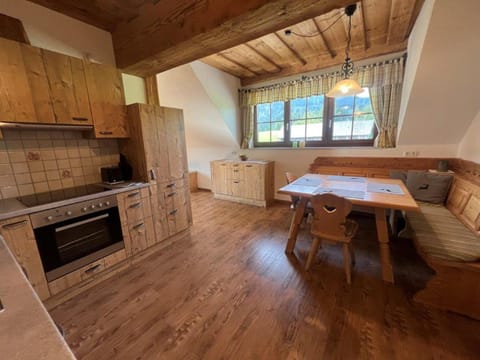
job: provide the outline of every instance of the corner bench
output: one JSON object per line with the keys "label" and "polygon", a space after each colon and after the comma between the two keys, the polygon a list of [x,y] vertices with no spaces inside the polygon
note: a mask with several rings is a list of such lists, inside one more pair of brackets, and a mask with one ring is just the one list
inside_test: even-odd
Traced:
{"label": "corner bench", "polygon": [[480,186],[456,176],[448,195],[446,206],[420,203],[421,212],[407,214],[407,225],[412,234],[412,238],[419,254],[436,273],[423,289],[414,295],[414,300],[429,305],[445,310],[456,312],[480,320]]}

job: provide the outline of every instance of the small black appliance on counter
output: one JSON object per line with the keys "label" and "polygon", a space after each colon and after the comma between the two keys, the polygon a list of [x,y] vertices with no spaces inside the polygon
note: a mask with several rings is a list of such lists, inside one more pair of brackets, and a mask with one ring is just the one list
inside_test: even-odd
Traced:
{"label": "small black appliance on counter", "polygon": [[101,170],[101,174],[102,182],[109,184],[112,184],[124,181],[123,176],[122,178],[122,173],[119,166],[111,166],[107,167],[102,167]]}

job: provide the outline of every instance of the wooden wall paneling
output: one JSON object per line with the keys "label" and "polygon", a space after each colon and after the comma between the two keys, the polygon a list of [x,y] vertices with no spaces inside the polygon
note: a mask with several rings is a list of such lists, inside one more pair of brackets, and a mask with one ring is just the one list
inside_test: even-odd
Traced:
{"label": "wooden wall paneling", "polygon": [[66,124],[85,125],[92,124],[92,116],[85,77],[85,71],[83,61],[69,56],[42,49],[43,58],[50,89],[56,121],[58,124]]}
{"label": "wooden wall paneling", "polygon": [[32,98],[32,93],[29,84],[20,44],[10,40],[0,38],[0,120],[12,122],[35,122],[36,116]]}
{"label": "wooden wall paneling", "polygon": [[37,293],[41,300],[48,298],[50,294],[43,267],[30,220],[28,216],[23,216],[0,221],[0,233],[28,279]]}
{"label": "wooden wall paneling", "polygon": [[8,39],[14,41],[26,44],[30,44],[30,42],[24,28],[22,21],[18,19],[4,14],[0,14],[0,37]]}
{"label": "wooden wall paneling", "polygon": [[153,105],[160,106],[158,87],[158,85],[156,75],[152,75],[145,78],[146,94],[147,100],[147,104]]}
{"label": "wooden wall paneling", "polygon": [[334,168],[338,167],[361,168],[392,169],[419,170],[436,169],[439,159],[438,158],[402,157],[317,157],[311,165],[310,163],[310,171],[314,171],[316,167],[330,167]]}
{"label": "wooden wall paneling", "polygon": [[44,63],[41,49],[23,44],[21,46],[26,72],[31,92],[36,115],[35,122],[40,123],[55,123],[55,117],[49,84]]}
{"label": "wooden wall paneling", "polygon": [[449,169],[453,170],[456,174],[461,176],[471,182],[479,186],[480,186],[480,165],[474,162],[461,159],[448,159],[449,163]]}
{"label": "wooden wall paneling", "polygon": [[95,135],[98,138],[128,138],[127,112],[124,95],[123,83],[120,70],[108,65],[85,62],[86,75],[88,90],[92,112]]}

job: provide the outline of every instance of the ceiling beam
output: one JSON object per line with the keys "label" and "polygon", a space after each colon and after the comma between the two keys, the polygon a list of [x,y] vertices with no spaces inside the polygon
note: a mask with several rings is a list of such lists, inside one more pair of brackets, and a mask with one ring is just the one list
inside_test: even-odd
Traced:
{"label": "ceiling beam", "polygon": [[117,66],[126,72],[141,76],[148,76],[230,48],[243,43],[328,12],[355,3],[354,0],[203,0],[164,0],[148,2],[139,9],[139,15],[133,19],[118,24],[112,34]]}
{"label": "ceiling beam", "polygon": [[277,37],[277,38],[294,57],[304,65],[307,63],[305,59],[292,47],[281,37],[276,33],[273,34]]}
{"label": "ceiling beam", "polygon": [[[307,60],[306,65],[302,66],[297,65],[282,69],[282,70],[274,74],[263,74],[255,77],[245,78],[241,79],[241,85],[246,86],[290,76],[341,65],[343,61],[343,59],[339,57],[332,59],[329,55],[320,58],[315,56]],[[372,47],[365,51],[364,49],[351,49],[350,53],[351,57],[355,62],[392,53],[403,51],[407,49],[407,41],[390,45],[386,44],[386,45]]]}
{"label": "ceiling beam", "polygon": [[321,39],[325,48],[329,53],[332,58],[333,58],[337,55],[336,54],[332,49],[325,36],[323,32],[318,23],[316,18],[312,19],[312,20]]}

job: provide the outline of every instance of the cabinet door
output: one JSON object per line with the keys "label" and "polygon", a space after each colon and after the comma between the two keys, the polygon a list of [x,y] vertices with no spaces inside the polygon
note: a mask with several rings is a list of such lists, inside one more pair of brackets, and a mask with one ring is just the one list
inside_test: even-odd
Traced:
{"label": "cabinet door", "polygon": [[220,194],[228,194],[228,187],[227,180],[230,176],[229,175],[230,168],[228,163],[224,162],[214,161],[212,164],[212,170],[213,184],[214,192]]}
{"label": "cabinet door", "polygon": [[24,216],[5,220],[0,222],[0,233],[4,238],[8,246],[38,295],[42,300],[47,299],[50,295],[46,280],[44,271],[31,224],[28,216]]}
{"label": "cabinet door", "polygon": [[41,49],[24,44],[21,44],[21,46],[27,77],[31,91],[33,103],[36,115],[35,120],[36,123],[55,123],[55,117],[47,75]]}
{"label": "cabinet door", "polygon": [[228,195],[241,198],[245,197],[246,191],[245,186],[245,182],[242,180],[229,180],[230,188]]}
{"label": "cabinet door", "polygon": [[133,255],[146,249],[146,248],[155,244],[155,234],[152,217],[148,217],[129,227],[129,243],[125,245],[128,252]]}
{"label": "cabinet door", "polygon": [[153,224],[155,231],[156,242],[159,242],[167,238],[169,235],[168,223],[166,215],[166,206],[165,202],[164,193],[157,188],[159,187],[155,184],[151,184],[150,188],[151,194],[150,200],[152,209]]}
{"label": "cabinet door", "polygon": [[187,203],[185,195],[186,188],[181,188],[174,191],[165,193],[165,197],[168,223],[169,235],[171,236],[187,228],[189,223],[188,216],[187,207]]}
{"label": "cabinet door", "polygon": [[167,129],[166,128],[164,115],[160,108],[152,105],[140,105],[141,117],[145,156],[146,158],[146,166],[149,173],[149,179],[159,182],[167,181],[170,179],[169,168],[168,143]]}
{"label": "cabinet door", "polygon": [[186,150],[184,125],[183,116],[183,111],[179,109],[169,108],[163,107],[164,116],[167,136],[169,167],[170,177],[176,179],[183,178],[188,172],[188,168]]}
{"label": "cabinet door", "polygon": [[51,93],[53,105],[53,109],[57,123],[62,124],[88,125],[92,125],[92,118],[85,76],[85,70],[83,60],[46,50],[42,50],[45,67]]}
{"label": "cabinet door", "polygon": [[85,63],[85,70],[89,97],[92,110],[93,121],[96,138],[128,138],[127,119],[127,111],[125,103],[123,84],[120,71],[114,67],[102,64]]}
{"label": "cabinet door", "polygon": [[32,94],[29,86],[20,44],[6,39],[0,38],[0,121],[19,122],[35,122],[35,110],[33,104]]}
{"label": "cabinet door", "polygon": [[265,175],[264,166],[257,164],[244,164],[245,182],[245,192],[244,196],[249,199],[260,200],[265,200]]}

